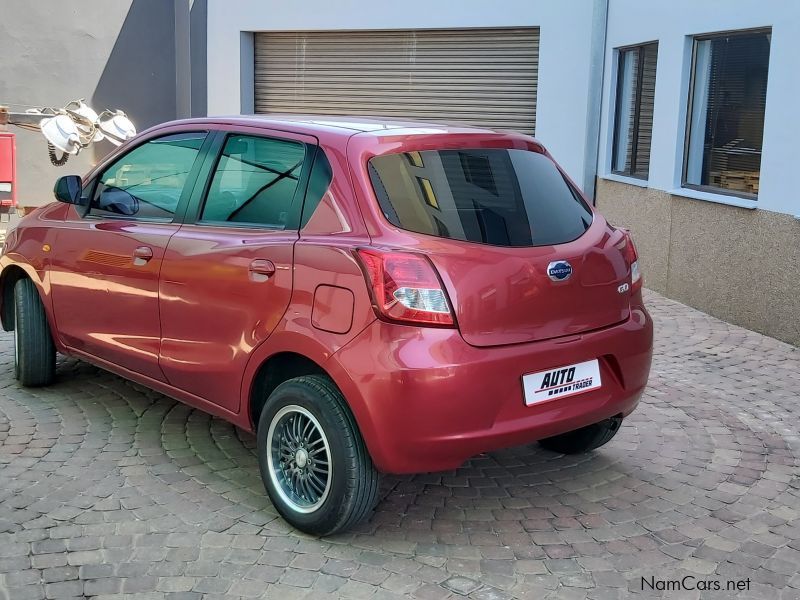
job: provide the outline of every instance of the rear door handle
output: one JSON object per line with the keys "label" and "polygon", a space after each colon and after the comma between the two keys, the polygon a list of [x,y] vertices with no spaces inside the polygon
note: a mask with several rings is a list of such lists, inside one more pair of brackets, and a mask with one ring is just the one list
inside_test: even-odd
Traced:
{"label": "rear door handle", "polygon": [[153,258],[153,252],[151,248],[146,246],[140,246],[135,249],[133,253],[133,265],[140,266],[144,265]]}
{"label": "rear door handle", "polygon": [[251,279],[254,281],[259,282],[265,281],[275,274],[276,269],[272,261],[265,259],[254,259],[250,264],[249,270]]}

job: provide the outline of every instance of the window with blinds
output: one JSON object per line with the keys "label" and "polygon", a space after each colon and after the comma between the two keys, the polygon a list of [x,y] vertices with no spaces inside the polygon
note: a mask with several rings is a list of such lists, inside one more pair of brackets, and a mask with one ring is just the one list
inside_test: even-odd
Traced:
{"label": "window with blinds", "polygon": [[617,88],[612,159],[612,172],[619,174],[644,179],[648,179],[652,132],[658,43],[649,43],[618,50],[618,65]]}
{"label": "window with blinds", "polygon": [[692,83],[689,101],[688,130],[683,181],[684,186],[754,199],[758,196],[771,34],[770,29],[699,37],[694,40]]}

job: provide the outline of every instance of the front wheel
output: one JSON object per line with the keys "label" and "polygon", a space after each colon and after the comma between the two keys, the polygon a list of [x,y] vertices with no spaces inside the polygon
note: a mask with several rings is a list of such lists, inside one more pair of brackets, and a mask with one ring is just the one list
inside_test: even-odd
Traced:
{"label": "front wheel", "polygon": [[14,289],[14,325],[15,359],[15,377],[23,386],[34,387],[49,385],[55,377],[55,349],[44,307],[35,284],[29,278],[22,278],[16,282]]}
{"label": "front wheel", "polygon": [[591,451],[609,442],[619,431],[622,420],[622,416],[616,416],[582,428],[559,435],[544,439],[539,441],[540,445],[549,450],[564,454],[577,454]]}
{"label": "front wheel", "polygon": [[289,380],[277,387],[269,397],[260,415],[258,426],[258,456],[262,478],[271,501],[283,518],[296,528],[314,535],[329,535],[353,526],[368,516],[377,501],[378,476],[353,417],[342,395],[330,379],[321,375],[310,375]]}

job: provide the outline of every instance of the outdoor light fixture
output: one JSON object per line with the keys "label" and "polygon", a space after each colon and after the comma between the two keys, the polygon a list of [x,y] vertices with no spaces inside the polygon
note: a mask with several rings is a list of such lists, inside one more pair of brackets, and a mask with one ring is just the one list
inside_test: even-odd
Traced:
{"label": "outdoor light fixture", "polygon": [[50,145],[64,153],[69,154],[77,154],[81,148],[81,141],[77,125],[69,116],[61,114],[42,119],[39,124],[40,130]]}
{"label": "outdoor light fixture", "polygon": [[47,140],[50,159],[53,165],[60,166],[66,163],[70,155],[75,155],[88,146],[105,139],[117,146],[136,135],[136,127],[122,110],[105,110],[99,114],[85,103],[84,99],[69,102],[64,108],[35,108],[22,112],[3,111],[3,124],[8,123],[30,130],[39,130]]}
{"label": "outdoor light fixture", "polygon": [[118,110],[114,112],[107,110],[100,115],[96,121],[99,129],[110,142],[118,146],[125,141],[135,136],[136,132],[135,128],[133,124],[124,112]]}
{"label": "outdoor light fixture", "polygon": [[82,143],[100,142],[104,137],[102,133],[95,124],[98,122],[98,114],[81,99],[70,103],[64,108],[74,119],[82,138]]}

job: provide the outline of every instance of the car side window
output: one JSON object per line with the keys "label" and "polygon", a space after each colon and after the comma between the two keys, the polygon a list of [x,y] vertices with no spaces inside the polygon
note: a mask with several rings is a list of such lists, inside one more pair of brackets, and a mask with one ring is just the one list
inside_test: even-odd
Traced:
{"label": "car side window", "polygon": [[290,223],[294,198],[305,159],[306,149],[305,144],[289,140],[234,134],[227,138],[214,174],[200,217],[200,222],[251,225],[282,230]]}
{"label": "car side window", "polygon": [[333,173],[331,165],[324,151],[319,147],[315,154],[312,168],[310,173],[308,186],[303,207],[303,211],[300,226],[301,230],[307,224],[316,209],[320,203],[324,195],[331,183],[333,178]]}
{"label": "car side window", "polygon": [[207,132],[192,132],[175,134],[150,140],[130,151],[105,170],[99,178],[88,213],[94,216],[108,216],[139,219],[172,221],[190,172],[199,154]]}

